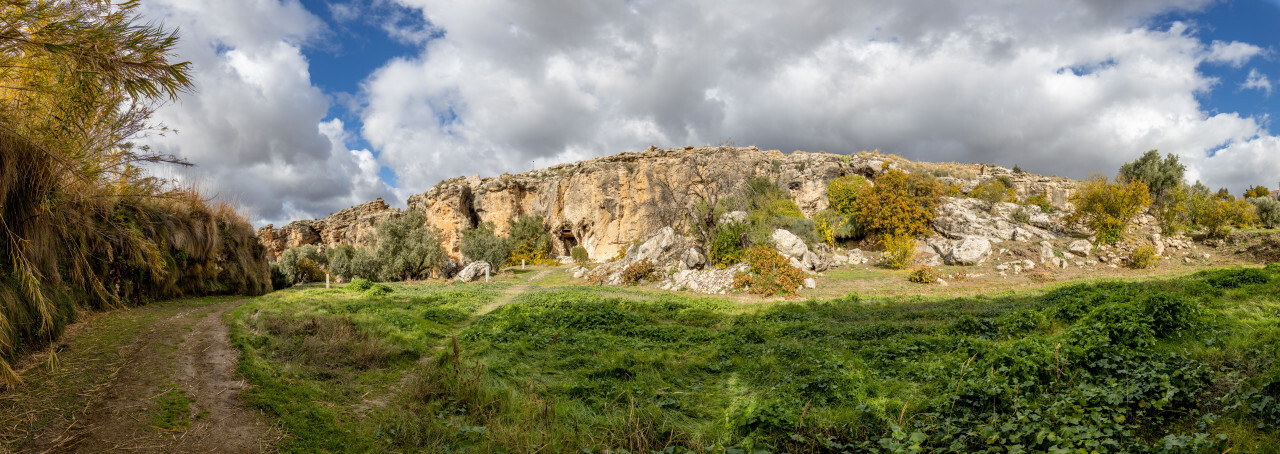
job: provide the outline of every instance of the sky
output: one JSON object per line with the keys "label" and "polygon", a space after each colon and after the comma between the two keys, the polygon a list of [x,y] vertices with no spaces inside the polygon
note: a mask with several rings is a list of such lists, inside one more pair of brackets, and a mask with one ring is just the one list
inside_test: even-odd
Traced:
{"label": "sky", "polygon": [[657,0],[217,0],[142,0],[143,19],[178,29],[182,38],[173,58],[192,63],[196,88],[157,111],[154,119],[173,130],[140,138],[151,149],[188,158],[195,168],[159,170],[161,174],[237,203],[256,225],[322,217],[340,209],[381,197],[394,206],[448,178],[475,174],[491,176],[647,148],[733,144],[771,149],[847,153],[875,149],[922,161],[985,162],[1075,178],[1114,171],[1151,148],[1177,155],[1187,167],[1187,179],[1238,193],[1253,185],[1280,186],[1280,126],[1272,122],[1280,88],[1280,0],[891,0],[854,2],[835,0],[678,2]]}

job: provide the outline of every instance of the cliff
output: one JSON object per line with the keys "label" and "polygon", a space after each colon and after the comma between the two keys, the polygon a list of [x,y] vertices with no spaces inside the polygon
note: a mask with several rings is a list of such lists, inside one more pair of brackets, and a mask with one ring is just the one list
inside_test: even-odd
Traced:
{"label": "cliff", "polygon": [[[1053,205],[1065,207],[1074,182],[1068,179],[1013,172],[1003,167],[979,164],[931,163],[915,162],[871,151],[848,155],[821,153],[766,151],[751,147],[686,147],[682,149],[655,149],[621,154],[493,178],[468,177],[445,180],[426,192],[408,197],[407,209],[424,212],[429,223],[441,231],[447,252],[458,257],[461,232],[483,222],[493,222],[499,234],[506,234],[507,221],[523,214],[542,216],[554,239],[554,254],[565,255],[575,246],[583,246],[594,260],[612,257],[636,239],[642,239],[668,225],[679,231],[686,227],[692,207],[735,194],[751,177],[765,176],[790,193],[807,216],[827,208],[826,182],[844,175],[870,176],[888,169],[931,173],[946,185],[958,185],[966,191],[986,179],[1008,175],[1020,196],[1045,193]],[[380,199],[334,213],[325,219],[292,222],[282,228],[264,227],[257,234],[274,257],[287,248],[308,244],[330,246],[342,243],[371,245],[377,222],[400,213]]]}

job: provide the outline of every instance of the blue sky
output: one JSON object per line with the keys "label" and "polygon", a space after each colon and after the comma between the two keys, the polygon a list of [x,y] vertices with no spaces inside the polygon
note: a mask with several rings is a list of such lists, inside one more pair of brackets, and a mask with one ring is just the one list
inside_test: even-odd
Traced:
{"label": "blue sky", "polygon": [[713,2],[564,0],[537,4],[504,0],[231,0],[143,0],[146,16],[183,31],[178,57],[194,62],[198,90],[157,112],[157,118],[182,133],[146,139],[152,147],[184,156],[198,164],[197,171],[176,175],[243,204],[258,225],[315,217],[380,196],[396,207],[445,178],[474,174],[487,176],[646,148],[733,143],[769,149],[846,152],[876,149],[920,160],[994,163],[1077,178],[1114,169],[1151,148],[1178,155],[1188,166],[1188,177],[1238,192],[1250,184],[1280,186],[1280,139],[1273,121],[1280,71],[1279,0],[917,0],[856,2],[811,0],[785,4],[762,0]]}

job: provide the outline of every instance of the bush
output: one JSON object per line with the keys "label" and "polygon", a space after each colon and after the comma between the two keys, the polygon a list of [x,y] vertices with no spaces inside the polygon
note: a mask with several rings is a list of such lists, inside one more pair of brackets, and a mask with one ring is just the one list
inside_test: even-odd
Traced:
{"label": "bush", "polygon": [[969,197],[985,201],[994,206],[995,203],[1014,201],[1017,197],[1015,190],[1004,179],[996,178],[992,178],[982,182],[978,185],[969,193]]}
{"label": "bush", "polygon": [[286,276],[283,272],[278,262],[274,262],[270,264],[270,276],[273,290],[281,290],[292,286],[293,284]]}
{"label": "bush", "polygon": [[393,292],[393,288],[385,284],[378,283],[371,286],[366,292],[366,294],[372,297],[381,297],[389,295]]}
{"label": "bush", "polygon": [[571,249],[570,255],[574,262],[581,266],[585,266],[589,261],[589,256],[588,252],[584,247],[580,246],[576,246]]}
{"label": "bush", "polygon": [[827,192],[830,209],[846,215],[851,215],[857,212],[858,197],[869,185],[867,181],[864,177],[853,175],[838,177],[827,184]]}
{"label": "bush", "polygon": [[1120,167],[1117,180],[1129,183],[1144,182],[1152,196],[1158,198],[1170,190],[1182,184],[1185,166],[1180,163],[1178,157],[1170,152],[1162,161],[1157,150],[1150,150],[1137,160],[1126,163]]}
{"label": "bush", "polygon": [[894,234],[914,236],[925,235],[932,230],[933,212],[940,201],[942,192],[941,185],[935,180],[924,176],[910,174],[897,170],[890,170],[876,179],[875,186],[865,189],[859,199],[856,217],[860,225],[869,232],[883,235]]}
{"label": "bush", "polygon": [[1191,206],[1190,202],[1191,192],[1187,186],[1181,184],[1167,190],[1154,201],[1152,213],[1159,223],[1162,234],[1170,236],[1177,235],[1187,228],[1192,223],[1191,214]]}
{"label": "bush", "polygon": [[854,239],[862,237],[855,217],[832,209],[828,209],[817,213],[814,217],[816,231],[819,241],[832,245],[841,240]]}
{"label": "bush", "polygon": [[1265,284],[1271,279],[1266,272],[1262,270],[1254,268],[1246,268],[1242,269],[1234,269],[1211,271],[1204,271],[1196,274],[1202,276],[1206,277],[1206,281],[1211,287],[1222,289],[1230,289],[1243,287],[1249,285]]}
{"label": "bush", "polygon": [[1265,196],[1263,197],[1248,198],[1248,202],[1256,207],[1259,224],[1264,227],[1272,229],[1280,228],[1280,200]]}
{"label": "bush", "polygon": [[474,261],[483,261],[492,265],[496,268],[505,263],[510,255],[509,243],[503,238],[496,236],[494,232],[494,227],[492,223],[485,222],[472,229],[463,232],[461,241],[460,252],[466,257]]}
{"label": "bush", "polygon": [[439,269],[447,257],[441,244],[438,232],[432,227],[425,225],[426,219],[420,212],[411,211],[402,216],[385,220],[378,225],[376,254],[383,263],[380,274],[383,279],[394,279],[401,280],[429,278],[434,271]]}
{"label": "bush", "polygon": [[708,258],[711,263],[718,266],[729,266],[742,261],[745,251],[743,238],[748,233],[748,225],[744,223],[725,223],[717,226],[712,238],[712,242],[708,248]]}
{"label": "bush", "polygon": [[1232,227],[1249,227],[1258,220],[1257,207],[1247,201],[1241,200],[1229,200],[1205,193],[1192,193],[1191,200],[1191,215],[1195,225],[1203,228],[1208,236],[1214,238],[1222,238],[1229,234]]}
{"label": "bush", "polygon": [[656,277],[657,267],[652,261],[645,259],[628,265],[621,273],[621,279],[623,283],[631,285],[637,284],[645,280],[652,280]]}
{"label": "bush", "polygon": [[318,264],[308,257],[301,257],[296,264],[296,274],[297,282],[301,283],[318,282],[325,280],[326,273],[322,270]]}
{"label": "bush", "polygon": [[1011,219],[1017,223],[1022,224],[1030,224],[1030,216],[1031,214],[1026,206],[1020,207],[1011,214]]}
{"label": "bush", "polygon": [[806,275],[800,270],[790,265],[789,261],[774,249],[763,245],[756,245],[746,252],[746,260],[750,267],[747,273],[740,273],[734,280],[734,286],[738,288],[748,287],[751,293],[766,296],[781,294],[795,295],[803,284]]}
{"label": "bush", "polygon": [[1132,253],[1130,261],[1134,268],[1143,269],[1151,268],[1157,264],[1159,258],[1154,244],[1144,242],[1141,246],[1137,247]]}
{"label": "bush", "polygon": [[[320,253],[318,247],[314,245],[305,245],[284,250],[277,262],[281,272],[286,280],[291,284],[311,282],[315,282],[324,277],[323,265],[327,262],[324,255]],[[305,259],[306,264],[302,265]]]}
{"label": "bush", "polygon": [[1050,203],[1045,193],[1030,195],[1023,203],[1026,205],[1031,205],[1039,207],[1042,213],[1050,213],[1056,210]]}
{"label": "bush", "polygon": [[1070,198],[1076,209],[1066,220],[1072,223],[1082,220],[1096,233],[1099,242],[1113,244],[1121,239],[1126,228],[1134,217],[1150,204],[1150,196],[1146,183],[1139,181],[1118,182],[1110,183],[1101,175],[1095,176],[1084,182]]}
{"label": "bush", "polygon": [[506,264],[511,265],[519,265],[522,261],[532,265],[554,265],[559,264],[551,256],[551,236],[544,225],[544,220],[542,216],[521,215],[515,220],[509,221],[510,231],[507,240],[511,252]]}
{"label": "bush", "polygon": [[882,263],[886,266],[893,269],[901,269],[905,268],[911,264],[915,254],[916,242],[914,238],[908,235],[896,234],[893,234],[882,237],[881,241],[885,249],[885,253],[882,258]]}
{"label": "bush", "polygon": [[1252,188],[1248,189],[1244,192],[1244,198],[1248,199],[1253,198],[1262,198],[1270,196],[1270,190],[1265,186],[1259,185]]}
{"label": "bush", "polygon": [[361,278],[355,278],[348,284],[344,287],[352,290],[361,291],[369,290],[370,288],[374,286],[373,282],[369,280]]}
{"label": "bush", "polygon": [[908,280],[915,283],[928,284],[934,283],[939,278],[935,269],[929,266],[921,266],[921,267],[914,269],[909,276]]}

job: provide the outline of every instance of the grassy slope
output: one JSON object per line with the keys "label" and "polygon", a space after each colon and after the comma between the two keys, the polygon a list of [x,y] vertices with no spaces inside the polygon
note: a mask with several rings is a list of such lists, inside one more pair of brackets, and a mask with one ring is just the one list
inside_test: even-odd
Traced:
{"label": "grassy slope", "polygon": [[1047,451],[1058,449],[1132,451],[1277,452],[1280,403],[1280,269],[1226,270],[1167,280],[1078,284],[1047,291],[955,298],[935,297],[845,298],[828,301],[752,304],[616,288],[564,287],[529,293],[481,318],[473,311],[499,296],[505,284],[401,286],[382,299],[347,290],[295,289],[264,296],[234,313],[233,341],[247,352],[241,369],[257,386],[250,399],[279,417],[290,435],[285,451],[555,452],[761,449],[786,452]]}

